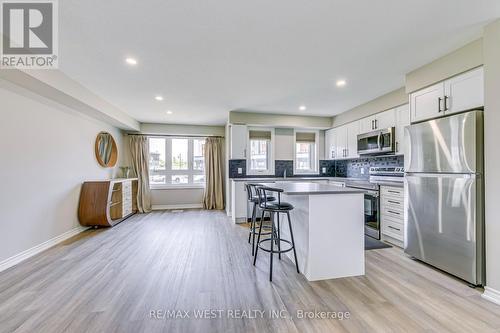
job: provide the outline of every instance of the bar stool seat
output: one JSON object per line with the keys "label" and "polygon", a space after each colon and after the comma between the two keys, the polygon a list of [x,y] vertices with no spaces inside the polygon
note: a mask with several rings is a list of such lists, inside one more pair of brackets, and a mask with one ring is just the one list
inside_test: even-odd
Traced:
{"label": "bar stool seat", "polygon": [[266,203],[265,207],[261,207],[269,210],[282,211],[288,211],[294,209],[294,207],[292,204],[285,202],[279,202],[281,203],[275,202],[270,202]]}

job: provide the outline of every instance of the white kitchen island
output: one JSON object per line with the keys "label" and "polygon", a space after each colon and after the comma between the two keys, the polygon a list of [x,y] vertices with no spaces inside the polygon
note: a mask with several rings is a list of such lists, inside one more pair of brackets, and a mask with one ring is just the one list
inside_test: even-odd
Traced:
{"label": "white kitchen island", "polygon": [[[267,186],[282,189],[281,200],[290,203],[295,207],[290,214],[300,272],[310,281],[364,275],[365,271],[364,248],[364,191],[356,189],[337,186],[329,184],[277,182],[270,184],[262,184]],[[290,240],[289,229],[285,214],[280,214],[281,237]],[[293,251],[285,254],[294,262]]]}

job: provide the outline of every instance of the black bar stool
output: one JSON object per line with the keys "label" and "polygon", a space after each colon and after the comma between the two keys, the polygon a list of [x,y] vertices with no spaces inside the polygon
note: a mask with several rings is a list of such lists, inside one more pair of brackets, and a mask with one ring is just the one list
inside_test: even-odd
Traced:
{"label": "black bar stool", "polygon": [[[257,193],[257,197],[259,200],[259,206],[262,210],[262,220],[265,212],[269,212],[271,216],[271,238],[260,240],[262,229],[262,223],[259,229],[256,251],[253,264],[255,265],[259,248],[262,250],[270,253],[270,281],[272,281],[273,259],[274,253],[278,253],[279,259],[281,259],[281,253],[293,251],[297,273],[300,273],[298,265],[290,216],[290,211],[295,208],[289,203],[281,201],[281,194],[284,190],[265,186],[256,186]],[[280,233],[280,220],[279,218],[281,212],[287,215],[290,236],[291,240],[282,239]],[[266,199],[272,192],[277,193],[278,200],[269,202]],[[281,245],[282,242],[289,244],[289,248],[282,250]],[[270,241],[270,249],[266,249],[263,244]],[[275,226],[274,220],[275,222],[274,216],[276,216],[277,223]],[[275,242],[278,248],[276,251],[274,248]]]}
{"label": "black bar stool", "polygon": [[[249,203],[253,203],[252,217],[251,219],[248,240],[249,244],[252,239],[252,256],[254,256],[255,246],[255,237],[257,234],[257,207],[261,201],[265,201],[269,202],[277,200],[272,196],[267,196],[267,198],[261,198],[259,199],[257,190],[255,189],[259,186],[263,186],[260,184],[245,183],[245,185],[247,192],[247,199]],[[269,235],[271,232],[271,226],[264,225],[263,228],[269,231],[262,233],[262,235]],[[264,218],[263,215],[258,225],[260,230],[260,226],[264,223]]]}

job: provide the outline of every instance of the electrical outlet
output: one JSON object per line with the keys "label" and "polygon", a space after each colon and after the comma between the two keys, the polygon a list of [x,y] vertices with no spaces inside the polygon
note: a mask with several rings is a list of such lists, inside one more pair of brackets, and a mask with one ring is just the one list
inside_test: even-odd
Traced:
{"label": "electrical outlet", "polygon": [[242,168],[238,168],[238,170],[237,168],[238,174],[242,174]]}
{"label": "electrical outlet", "polygon": [[326,167],[323,167],[322,169],[322,173],[326,173]]}
{"label": "electrical outlet", "polygon": [[360,168],[360,172],[363,176],[365,173],[365,168],[361,167],[363,168]]}

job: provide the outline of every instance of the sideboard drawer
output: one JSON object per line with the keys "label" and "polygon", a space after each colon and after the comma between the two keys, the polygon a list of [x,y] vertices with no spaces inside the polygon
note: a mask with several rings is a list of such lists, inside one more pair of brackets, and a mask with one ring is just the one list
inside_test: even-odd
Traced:
{"label": "sideboard drawer", "polygon": [[384,186],[383,187],[382,185],[381,190],[382,195],[391,196],[395,196],[403,198],[404,196],[404,188],[400,187]]}
{"label": "sideboard drawer", "polygon": [[390,236],[398,240],[403,241],[404,237],[404,227],[403,223],[400,223],[389,219],[385,219],[383,224],[383,228],[382,232],[385,234]]}

